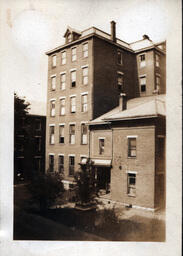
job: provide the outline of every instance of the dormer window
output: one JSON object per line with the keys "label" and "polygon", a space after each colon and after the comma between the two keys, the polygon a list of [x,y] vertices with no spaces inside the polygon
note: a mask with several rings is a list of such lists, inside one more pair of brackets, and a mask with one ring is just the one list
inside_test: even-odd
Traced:
{"label": "dormer window", "polygon": [[67,39],[67,40],[69,44],[72,40],[72,36],[71,33],[69,33]]}

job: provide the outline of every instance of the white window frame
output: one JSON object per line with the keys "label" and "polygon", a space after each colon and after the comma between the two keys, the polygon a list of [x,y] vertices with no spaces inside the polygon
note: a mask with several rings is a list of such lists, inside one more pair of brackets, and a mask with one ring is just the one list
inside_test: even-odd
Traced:
{"label": "white window frame", "polygon": [[[160,88],[161,82],[161,78],[160,74],[156,73],[155,76],[155,90],[159,90]],[[159,81],[159,83],[157,83],[157,82],[157,77]]]}
{"label": "white window frame", "polygon": [[[87,145],[88,143],[88,129],[86,123],[83,123],[82,121],[81,126],[81,145]],[[86,133],[83,133],[83,126],[87,127],[86,128]]]}
{"label": "white window frame", "polygon": [[[88,76],[89,70],[88,66],[83,66],[82,69],[82,84],[84,85],[88,85]],[[86,73],[85,75],[85,71],[87,71]]]}
{"label": "white window frame", "polygon": [[[123,52],[122,51],[118,49],[117,52],[117,64],[122,65],[123,65]],[[118,60],[118,56],[120,52],[120,63]]]}
{"label": "white window frame", "polygon": [[[124,73],[120,71],[118,71],[117,74],[117,84],[118,90],[122,91],[124,88]],[[120,83],[120,76],[122,79]]]}
{"label": "white window frame", "polygon": [[[65,158],[64,160],[64,154],[58,154],[58,173],[64,173],[64,162]],[[61,165],[60,163],[59,159],[60,161],[60,157],[62,157],[63,161],[63,162]],[[60,171],[60,166],[62,169],[62,171]]]}
{"label": "white window frame", "polygon": [[[65,125],[63,124],[59,124],[59,140],[59,144],[65,144]],[[61,128],[60,130],[61,126],[62,128],[63,133],[61,137]],[[63,142],[61,142],[61,138],[63,138]]]}
{"label": "white window frame", "polygon": [[[99,155],[104,155],[105,151],[105,137],[99,137],[98,140],[99,145],[98,143],[99,146]],[[103,142],[103,146],[100,145],[101,140],[103,140],[104,144]]]}
{"label": "white window frame", "polygon": [[[81,112],[84,113],[88,111],[88,92],[86,93],[81,93]],[[84,101],[85,97],[86,95],[86,102]]]}
{"label": "white window frame", "polygon": [[[127,174],[127,192],[128,196],[132,197],[136,197],[136,185],[137,173],[135,172],[128,171]],[[135,184],[131,184],[130,180],[132,179],[131,178],[133,179],[135,179]],[[131,176],[131,177],[130,179],[130,174]]]}
{"label": "white window frame", "polygon": [[[60,102],[60,115],[63,116],[65,115],[66,107],[66,97],[61,97],[59,98]],[[61,103],[64,102],[64,104]]]}
{"label": "white window frame", "polygon": [[[70,95],[70,112],[72,113],[76,113],[76,95],[72,95],[71,97]],[[73,99],[74,99],[74,100],[73,101]]]}
{"label": "white window frame", "polygon": [[[140,64],[139,62],[140,68],[142,68],[146,66],[146,54],[144,53],[143,53],[139,55],[139,60]],[[141,60],[142,56],[144,56],[145,58],[144,60]]]}
{"label": "white window frame", "polygon": [[155,53],[155,65],[156,67],[160,67],[160,55],[157,53]]}
{"label": "white window frame", "polygon": [[[69,143],[72,145],[74,145],[76,141],[75,142],[76,138],[76,124],[72,123],[70,123],[69,126]],[[71,130],[71,126],[75,127],[74,128],[74,132],[72,135]]]}
{"label": "white window frame", "polygon": [[[72,62],[76,61],[77,59],[77,47],[72,47],[71,50],[71,58]],[[75,53],[72,52],[75,51]]]}
{"label": "white window frame", "polygon": [[[61,72],[60,75],[60,88],[61,90],[65,90],[66,88],[66,72]],[[61,78],[65,77],[65,79],[64,80]]]}
{"label": "white window frame", "polygon": [[[70,72],[71,86],[69,87],[74,88],[76,87],[77,74],[76,69],[74,69],[70,70]],[[73,75],[71,74],[75,73],[75,79],[73,79]],[[74,81],[75,83],[73,87],[73,85]]]}
{"label": "white window frame", "polygon": [[[52,91],[56,90],[56,75],[52,75],[51,78],[51,89]],[[53,82],[54,80],[54,84]]]}
{"label": "white window frame", "polygon": [[[136,159],[137,157],[137,136],[127,136],[127,140],[128,152],[127,151],[128,158],[131,158]],[[132,146],[130,143],[131,139],[132,140],[135,139],[135,146]],[[134,149],[135,155],[132,154],[132,152]]]}
{"label": "white window frame", "polygon": [[[50,100],[50,115],[51,117],[55,117],[56,109],[56,101],[57,100],[54,99]],[[53,107],[54,104],[54,109]]]}
{"label": "white window frame", "polygon": [[[87,58],[88,56],[88,42],[84,42],[86,43],[83,43],[82,47],[83,53],[83,58]],[[85,46],[87,45],[87,47],[85,50]]]}
{"label": "white window frame", "polygon": [[[66,51],[62,51],[61,54],[61,64],[64,65],[66,64],[67,60],[67,52]],[[65,58],[64,56],[65,53]]]}
{"label": "white window frame", "polygon": [[57,57],[55,53],[53,56],[52,54],[52,68],[56,67],[56,65]]}
{"label": "white window frame", "polygon": [[[75,171],[75,155],[69,155],[69,176],[73,176]],[[73,165],[71,165],[71,158],[73,158],[74,159],[74,164]],[[72,170],[72,173],[70,172],[70,170]],[[73,170],[72,169],[73,169]]]}
{"label": "white window frame", "polygon": [[[49,125],[49,143],[50,145],[54,145],[55,143],[55,125]],[[53,128],[53,133],[50,131],[52,131],[51,128]]]}
{"label": "white window frame", "polygon": [[[146,92],[147,87],[147,83],[146,82],[147,82],[146,75],[141,75],[139,78],[140,88],[140,92],[141,94],[145,94]],[[142,86],[145,86],[145,91],[142,91]],[[145,83],[146,84],[142,83],[142,79],[146,80],[145,81]]]}

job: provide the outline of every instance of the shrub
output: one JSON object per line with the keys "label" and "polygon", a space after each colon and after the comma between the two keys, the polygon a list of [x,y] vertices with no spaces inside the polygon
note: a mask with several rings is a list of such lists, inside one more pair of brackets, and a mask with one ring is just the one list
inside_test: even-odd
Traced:
{"label": "shrub", "polygon": [[57,173],[50,173],[42,174],[40,173],[34,177],[31,182],[28,186],[28,189],[31,195],[31,197],[34,202],[39,204],[41,212],[45,210],[54,203],[58,196],[61,197],[63,194],[64,190],[62,181],[62,177]]}

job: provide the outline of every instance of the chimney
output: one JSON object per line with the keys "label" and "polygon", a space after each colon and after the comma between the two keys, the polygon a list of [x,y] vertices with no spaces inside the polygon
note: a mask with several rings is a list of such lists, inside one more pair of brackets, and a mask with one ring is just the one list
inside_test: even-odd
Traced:
{"label": "chimney", "polygon": [[119,110],[122,111],[126,109],[127,108],[127,104],[126,95],[125,93],[120,93],[119,98]]}
{"label": "chimney", "polygon": [[116,42],[116,25],[115,21],[111,21],[111,40],[114,42]]}
{"label": "chimney", "polygon": [[150,40],[150,39],[148,35],[144,34],[143,37],[143,39],[147,39]]}

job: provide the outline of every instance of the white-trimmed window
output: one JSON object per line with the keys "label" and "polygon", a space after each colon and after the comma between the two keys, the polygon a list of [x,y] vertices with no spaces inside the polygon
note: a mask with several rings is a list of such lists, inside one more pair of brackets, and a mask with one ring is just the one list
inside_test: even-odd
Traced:
{"label": "white-trimmed window", "polygon": [[61,90],[64,90],[66,87],[66,73],[62,73],[60,76],[60,80],[61,84],[60,83]]}
{"label": "white-trimmed window", "polygon": [[66,51],[62,51],[64,52],[61,52],[61,63],[62,65],[66,64]]}
{"label": "white-trimmed window", "polygon": [[52,67],[56,67],[56,55],[53,55],[52,58]]}
{"label": "white-trimmed window", "polygon": [[145,54],[141,54],[139,57],[140,61],[140,67],[145,67],[146,65],[146,63]]}
{"label": "white-trimmed window", "polygon": [[146,91],[146,76],[142,76],[144,77],[140,77],[140,91],[141,93],[145,93]]}
{"label": "white-trimmed window", "polygon": [[75,167],[75,157],[73,156],[69,156],[69,176],[73,176],[74,175]]}
{"label": "white-trimmed window", "polygon": [[59,155],[58,158],[58,172],[63,174],[64,172],[64,155]]}
{"label": "white-trimmed window", "polygon": [[72,70],[74,71],[71,71],[71,88],[77,87],[76,86],[76,70]]}
{"label": "white-trimmed window", "polygon": [[72,40],[72,34],[70,32],[67,37],[68,42],[69,44]]}
{"label": "white-trimmed window", "polygon": [[54,155],[49,155],[49,171],[52,172],[54,171]]}
{"label": "white-trimmed window", "polygon": [[88,57],[88,43],[84,43],[83,46],[83,57]]}
{"label": "white-trimmed window", "polygon": [[132,137],[128,138],[128,157],[135,158],[136,156],[136,137]]}
{"label": "white-trimmed window", "polygon": [[128,182],[127,187],[127,194],[130,196],[134,196],[135,198],[136,194],[136,174],[134,173],[127,173],[127,180],[128,178],[127,184]]}
{"label": "white-trimmed window", "polygon": [[156,67],[160,67],[160,56],[157,54],[155,54],[155,59]]}
{"label": "white-trimmed window", "polygon": [[121,51],[119,49],[117,52],[117,63],[121,65],[123,64],[123,56]]}
{"label": "white-trimmed window", "polygon": [[75,124],[70,124],[69,129],[69,143],[71,144],[75,144]]}
{"label": "white-trimmed window", "polygon": [[72,48],[71,51],[72,61],[76,61],[77,57],[76,51],[76,47]]}
{"label": "white-trimmed window", "polygon": [[59,125],[59,143],[63,144],[64,142],[64,125]]}
{"label": "white-trimmed window", "polygon": [[155,88],[155,90],[159,90],[160,88],[160,75],[156,75]]}
{"label": "white-trimmed window", "polygon": [[88,110],[88,94],[85,94],[81,95],[81,112],[87,112]]}
{"label": "white-trimmed window", "polygon": [[51,100],[53,101],[50,101],[50,116],[53,117],[55,116],[55,100]]}
{"label": "white-trimmed window", "polygon": [[71,98],[70,96],[70,109],[71,113],[75,113],[76,111],[76,96],[72,96]]}
{"label": "white-trimmed window", "polygon": [[51,89],[54,90],[56,89],[56,76],[52,76],[51,79]]}
{"label": "white-trimmed window", "polygon": [[86,145],[87,143],[87,125],[83,123],[81,125],[81,143],[82,145]]}
{"label": "white-trimmed window", "polygon": [[122,91],[124,88],[124,75],[121,73],[117,73],[117,87],[119,91]]}
{"label": "white-trimmed window", "polygon": [[54,144],[55,142],[55,126],[51,125],[53,126],[50,126],[50,144]]}
{"label": "white-trimmed window", "polygon": [[65,110],[66,100],[67,99],[63,98],[61,99],[60,100],[60,115],[65,115]]}
{"label": "white-trimmed window", "polygon": [[102,155],[104,154],[105,140],[104,138],[99,138],[99,154]]}
{"label": "white-trimmed window", "polygon": [[84,67],[83,69],[82,67],[82,81],[83,85],[87,85],[88,83],[88,67]]}

